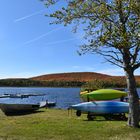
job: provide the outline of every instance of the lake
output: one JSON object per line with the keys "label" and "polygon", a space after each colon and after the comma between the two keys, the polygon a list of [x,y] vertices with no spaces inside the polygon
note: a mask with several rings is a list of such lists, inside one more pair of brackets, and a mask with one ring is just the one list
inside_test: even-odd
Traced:
{"label": "lake", "polygon": [[[46,88],[48,87],[43,88],[39,88],[21,87],[0,87],[0,95],[8,93],[9,94],[25,94],[29,93],[36,94],[46,94],[43,96],[32,96],[28,98],[21,98],[23,99],[17,98],[0,98],[0,102],[3,103],[37,103],[41,101],[46,101],[44,100],[52,101],[56,102],[56,108],[66,109],[67,108],[71,105],[76,104],[81,102],[79,92],[80,94],[80,88]],[[140,88],[138,88],[138,93],[140,97]]]}
{"label": "lake", "polygon": [[28,98],[21,98],[23,99],[17,98],[0,98],[0,102],[3,103],[38,103],[38,102],[47,100],[49,101],[56,102],[56,108],[61,108],[65,109],[69,107],[70,105],[79,103],[80,102],[80,97],[79,92],[80,94],[80,88],[39,88],[21,87],[0,87],[0,95],[8,93],[9,94],[28,94],[26,93],[33,94],[46,94],[43,96],[31,96]]}

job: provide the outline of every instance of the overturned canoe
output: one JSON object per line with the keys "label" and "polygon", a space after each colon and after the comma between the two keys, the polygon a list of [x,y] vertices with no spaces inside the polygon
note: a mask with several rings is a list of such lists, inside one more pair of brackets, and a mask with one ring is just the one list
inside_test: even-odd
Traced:
{"label": "overturned canoe", "polygon": [[127,94],[126,92],[112,89],[101,89],[99,90],[94,91],[87,93],[81,94],[81,97],[85,100],[89,100],[87,99],[92,100],[111,100],[124,97],[128,95]]}
{"label": "overturned canoe", "polygon": [[46,102],[44,102],[46,101],[35,104],[14,104],[4,103],[0,103],[0,109],[6,114],[10,114],[15,113],[13,114],[20,113],[28,112],[32,112],[36,110],[37,110],[46,106]]}

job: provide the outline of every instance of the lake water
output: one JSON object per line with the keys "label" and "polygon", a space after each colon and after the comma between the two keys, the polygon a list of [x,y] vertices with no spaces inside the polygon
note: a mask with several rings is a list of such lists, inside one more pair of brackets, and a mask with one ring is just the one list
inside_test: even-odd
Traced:
{"label": "lake water", "polygon": [[8,93],[9,94],[28,94],[26,93],[33,94],[46,94],[43,96],[31,96],[28,98],[21,98],[23,99],[17,98],[0,98],[0,102],[3,103],[38,103],[38,102],[47,100],[49,101],[56,102],[56,108],[61,108],[65,109],[69,107],[70,105],[79,103],[80,102],[80,97],[79,92],[80,94],[80,88],[33,88],[23,87],[25,88],[19,87],[21,88],[13,87],[0,87],[0,95]]}
{"label": "lake water", "polygon": [[[67,108],[71,105],[76,104],[81,102],[80,97],[80,88],[32,88],[26,87],[22,88],[16,87],[0,87],[0,95],[8,93],[9,94],[25,94],[29,93],[38,94],[46,94],[43,96],[32,96],[28,98],[21,98],[23,99],[17,98],[0,98],[0,102],[3,103],[38,103],[38,102],[47,100],[49,101],[56,102],[56,108],[66,109]],[[138,88],[138,93],[140,98],[140,88]]]}

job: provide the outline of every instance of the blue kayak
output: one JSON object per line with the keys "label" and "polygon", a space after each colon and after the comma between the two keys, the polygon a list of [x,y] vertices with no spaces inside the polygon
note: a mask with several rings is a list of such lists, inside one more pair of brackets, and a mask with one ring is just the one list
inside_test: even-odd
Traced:
{"label": "blue kayak", "polygon": [[90,112],[96,114],[111,114],[124,113],[128,113],[129,111],[129,103],[125,102],[115,101],[96,101],[92,102],[86,102],[74,105],[73,105],[70,107],[78,111],[85,112]]}

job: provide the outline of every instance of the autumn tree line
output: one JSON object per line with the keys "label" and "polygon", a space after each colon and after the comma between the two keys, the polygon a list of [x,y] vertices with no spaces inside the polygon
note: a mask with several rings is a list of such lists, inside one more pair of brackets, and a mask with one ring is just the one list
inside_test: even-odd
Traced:
{"label": "autumn tree line", "polygon": [[[126,83],[125,79],[121,78],[123,79],[116,80],[112,79],[105,80],[99,79],[95,79],[91,81],[86,82],[84,81],[59,81],[55,80],[51,81],[43,81],[27,79],[6,79],[0,80],[0,86],[3,87],[85,87],[89,89],[93,89],[106,88],[124,88],[126,87]],[[140,82],[137,82],[137,87],[140,87]]]}

